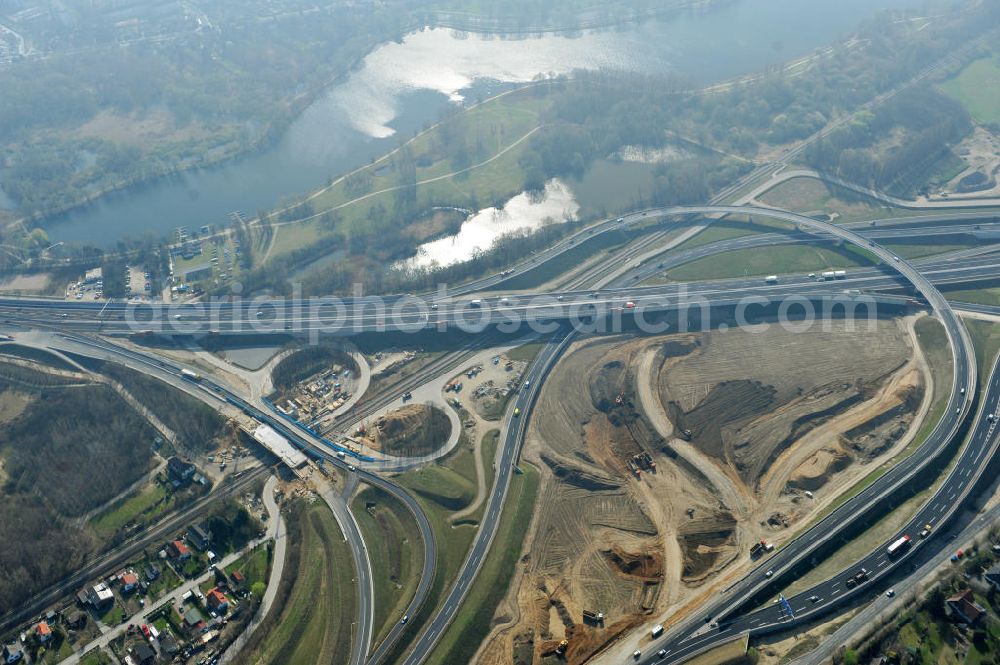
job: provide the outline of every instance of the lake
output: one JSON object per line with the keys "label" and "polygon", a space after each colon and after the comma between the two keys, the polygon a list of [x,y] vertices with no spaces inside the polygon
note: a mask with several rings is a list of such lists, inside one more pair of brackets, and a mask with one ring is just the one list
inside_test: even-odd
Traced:
{"label": "lake", "polygon": [[53,241],[88,241],[109,246],[123,238],[151,233],[161,237],[178,226],[225,225],[234,209],[251,215],[323,185],[330,178],[365,164],[440,117],[451,106],[495,93],[537,77],[565,74],[577,69],[613,68],[632,71],[677,73],[703,85],[750,73],[795,58],[848,36],[861,22],[885,8],[918,8],[925,0],[740,0],[709,10],[569,36],[553,34],[514,39],[434,28],[411,33],[399,42],[386,43],[368,54],[358,69],[332,87],[304,111],[274,143],[261,150],[212,168],[192,171],[107,196],[88,206],[43,222]]}

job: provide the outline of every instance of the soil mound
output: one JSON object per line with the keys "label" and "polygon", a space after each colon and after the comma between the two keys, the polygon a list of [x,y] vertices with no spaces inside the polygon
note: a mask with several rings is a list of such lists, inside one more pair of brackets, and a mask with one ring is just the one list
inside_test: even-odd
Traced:
{"label": "soil mound", "polygon": [[412,404],[403,407],[381,418],[375,423],[377,444],[386,454],[411,456],[428,454],[435,451],[447,442],[451,427],[450,422],[446,414],[433,406],[420,404]]}
{"label": "soil mound", "polygon": [[601,554],[613,568],[618,573],[631,577],[646,580],[659,580],[663,573],[663,564],[662,555],[657,551],[646,553],[636,553],[628,552],[616,546],[609,549],[602,549]]}
{"label": "soil mound", "polygon": [[558,460],[551,456],[542,453],[541,458],[550,468],[556,477],[568,484],[591,491],[603,491],[620,489],[621,484],[610,477],[595,473]]}

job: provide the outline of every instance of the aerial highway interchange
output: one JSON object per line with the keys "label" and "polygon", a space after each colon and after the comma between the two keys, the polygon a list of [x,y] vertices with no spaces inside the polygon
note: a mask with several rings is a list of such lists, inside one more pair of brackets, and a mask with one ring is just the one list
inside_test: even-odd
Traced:
{"label": "aerial highway interchange", "polygon": [[[914,535],[926,525],[935,527],[922,539],[911,541],[913,551],[926,545],[968,496],[996,449],[995,417],[1000,391],[994,372],[974,413],[977,380],[975,358],[966,329],[934,284],[996,279],[996,266],[991,257],[968,251],[911,262],[880,246],[877,241],[901,236],[963,233],[989,235],[1000,228],[989,213],[930,214],[914,228],[895,229],[885,221],[840,226],[787,211],[750,206],[713,205],[645,210],[594,225],[518,267],[518,272],[528,271],[572,248],[577,241],[628,225],[681,216],[738,215],[768,217],[797,225],[793,234],[758,234],[717,243],[633,266],[606,288],[498,295],[511,272],[474,283],[483,295],[463,286],[448,298],[401,296],[385,300],[386,309],[403,300],[423,303],[413,311],[402,309],[395,319],[374,307],[371,299],[344,300],[340,335],[383,331],[395,325],[407,330],[464,325],[486,313],[508,315],[500,321],[543,321],[551,326],[545,346],[527,373],[525,386],[510,405],[497,458],[497,477],[487,501],[482,524],[458,576],[408,652],[405,663],[415,665],[426,658],[458,610],[492,543],[532,410],[547,373],[579,332],[565,322],[565,318],[640,315],[705,303],[714,308],[736,304],[749,296],[759,297],[761,306],[794,296],[802,300],[870,296],[872,302],[928,308],[944,325],[954,362],[951,395],[940,421],[918,451],[779,550],[772,558],[726,590],[724,595],[643,648],[641,663],[679,662],[742,634],[760,635],[834,611],[873,584],[846,585],[864,567],[871,582],[893,574],[906,556],[888,558],[884,544],[832,578],[779,604],[754,609],[755,604],[824,544],[846,531],[942,455],[968,427],[970,439],[946,480],[902,531]],[[264,299],[218,303],[213,317],[197,305],[157,307],[124,303],[87,303],[8,298],[0,300],[0,316],[14,332],[27,329],[57,330],[46,339],[50,347],[114,360],[141,367],[219,409],[235,407],[276,429],[298,446],[360,480],[384,489],[404,503],[416,519],[424,541],[423,570],[407,616],[418,613],[435,572],[435,539],[419,505],[406,492],[359,460],[344,460],[317,437],[288,424],[263,404],[252,403],[229,387],[208,377],[195,385],[180,378],[182,366],[112,341],[114,335],[148,335],[147,320],[156,321],[155,334],[196,335],[267,331],[300,334],[330,331],[330,321],[314,311],[302,312],[317,301],[276,302]],[[852,244],[877,258],[879,267],[854,269],[834,280],[802,275],[782,275],[774,283],[755,277],[639,287],[637,282],[698,257],[735,249],[833,239]],[[360,623],[351,663],[381,663],[407,626],[397,624],[375,652],[370,653],[372,601],[361,588]],[[348,516],[338,515],[352,548],[355,566],[369,576],[364,542]],[[887,288],[904,296],[877,295]]]}

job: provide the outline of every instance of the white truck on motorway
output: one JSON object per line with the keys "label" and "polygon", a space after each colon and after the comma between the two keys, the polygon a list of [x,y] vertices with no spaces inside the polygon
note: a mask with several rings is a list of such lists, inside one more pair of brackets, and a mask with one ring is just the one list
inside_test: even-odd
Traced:
{"label": "white truck on motorway", "polygon": [[892,542],[887,549],[887,553],[889,557],[894,557],[906,551],[909,547],[911,543],[911,540],[909,536],[904,534],[904,535]]}

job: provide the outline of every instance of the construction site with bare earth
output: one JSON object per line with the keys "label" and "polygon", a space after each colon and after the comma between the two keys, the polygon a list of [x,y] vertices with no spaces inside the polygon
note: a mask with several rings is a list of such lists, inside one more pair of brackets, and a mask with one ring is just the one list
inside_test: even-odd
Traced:
{"label": "construction site with bare earth", "polygon": [[803,529],[873,468],[903,451],[914,438],[932,399],[933,380],[914,331],[915,317],[853,323],[831,320],[802,333],[771,324],[766,332],[747,329],[647,337],[623,336],[586,338],[572,345],[546,381],[526,437],[525,458],[543,470],[541,490],[516,574],[479,654],[482,663],[583,663],[611,641],[639,624],[675,623]]}

